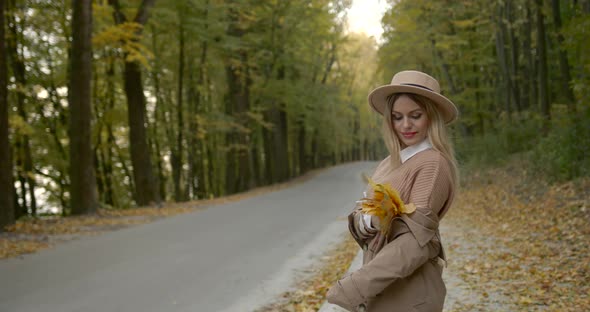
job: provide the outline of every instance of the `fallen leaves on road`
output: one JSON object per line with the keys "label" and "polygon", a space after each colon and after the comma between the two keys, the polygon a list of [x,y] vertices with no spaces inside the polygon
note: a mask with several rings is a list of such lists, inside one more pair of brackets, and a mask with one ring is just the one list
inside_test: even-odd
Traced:
{"label": "fallen leaves on road", "polygon": [[[590,311],[590,262],[587,258],[590,253],[590,177],[553,185],[526,172],[526,165],[515,161],[504,167],[470,172],[463,180],[463,186],[452,208],[442,223],[457,229],[443,238],[449,260],[448,271],[455,270],[469,290],[469,294],[477,297],[444,311]],[[277,189],[272,187],[226,198],[167,206],[166,208],[147,208],[124,210],[103,210],[96,216],[20,220],[8,233],[0,233],[0,258],[12,257],[39,249],[80,234],[90,234],[154,220],[165,216],[183,213],[211,205],[239,199]],[[359,247],[349,238],[321,259],[321,267],[312,269],[313,274],[301,281],[296,290],[285,293],[278,302],[263,308],[258,312],[281,311],[293,312],[316,311],[321,305],[328,288],[345,273]],[[282,184],[279,189],[289,185]]]}
{"label": "fallen leaves on road", "polygon": [[74,216],[65,218],[58,216],[35,218],[26,218],[19,220],[13,225],[6,227],[4,233],[0,233],[0,259],[17,256],[22,254],[35,252],[40,249],[49,247],[57,243],[70,240],[83,235],[90,235],[153,221],[165,217],[195,211],[195,208],[187,207],[170,207],[164,208],[149,207],[136,209],[118,210],[106,210],[100,209],[96,215]]}
{"label": "fallen leaves on road", "polygon": [[0,259],[5,258],[14,257],[22,254],[31,253],[36,251],[40,249],[46,248],[50,245],[46,242],[35,240],[18,240],[0,239]]}
{"label": "fallen leaves on road", "polygon": [[297,283],[296,290],[290,291],[283,293],[278,301],[256,310],[256,312],[305,312],[318,311],[324,302],[326,293],[333,283],[340,279],[348,269],[352,261],[360,249],[357,244],[348,234],[346,239],[327,252],[321,259],[316,266],[310,269],[310,274]]}

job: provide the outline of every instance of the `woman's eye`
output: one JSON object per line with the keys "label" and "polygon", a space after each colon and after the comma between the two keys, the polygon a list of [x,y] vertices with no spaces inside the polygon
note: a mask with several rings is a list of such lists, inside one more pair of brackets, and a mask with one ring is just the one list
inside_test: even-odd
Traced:
{"label": "woman's eye", "polygon": [[393,115],[393,119],[397,121],[401,120],[402,118],[402,116],[397,115]]}
{"label": "woman's eye", "polygon": [[419,118],[423,115],[421,114],[415,114],[417,115],[412,115],[412,118],[415,119],[421,119]]}

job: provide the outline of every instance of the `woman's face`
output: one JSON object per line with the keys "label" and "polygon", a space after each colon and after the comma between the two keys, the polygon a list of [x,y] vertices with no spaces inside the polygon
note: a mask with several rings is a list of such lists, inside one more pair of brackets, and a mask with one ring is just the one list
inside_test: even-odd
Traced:
{"label": "woman's face", "polygon": [[421,142],[427,137],[428,123],[428,118],[425,111],[416,102],[406,95],[402,95],[394,102],[392,110],[392,119],[395,132],[402,144],[402,148],[407,147]]}

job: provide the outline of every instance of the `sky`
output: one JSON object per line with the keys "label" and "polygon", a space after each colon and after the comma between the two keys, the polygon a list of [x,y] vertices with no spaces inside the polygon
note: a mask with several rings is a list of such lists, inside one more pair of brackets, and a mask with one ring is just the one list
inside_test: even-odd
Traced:
{"label": "sky", "polygon": [[348,19],[350,31],[355,32],[365,33],[376,38],[379,43],[383,30],[381,26],[381,19],[388,6],[385,0],[353,0],[352,5],[348,12]]}

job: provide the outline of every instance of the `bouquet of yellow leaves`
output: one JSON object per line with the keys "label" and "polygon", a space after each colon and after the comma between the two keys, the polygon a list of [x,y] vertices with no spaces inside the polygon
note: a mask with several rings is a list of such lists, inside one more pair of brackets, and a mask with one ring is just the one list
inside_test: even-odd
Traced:
{"label": "bouquet of yellow leaves", "polygon": [[403,213],[408,214],[413,212],[417,209],[414,204],[404,204],[396,190],[392,188],[390,184],[384,184],[376,183],[368,177],[364,176],[368,183],[372,188],[374,197],[370,198],[365,197],[360,200],[362,213],[378,216],[381,227],[381,232],[385,234],[388,230],[392,219],[399,216]]}

